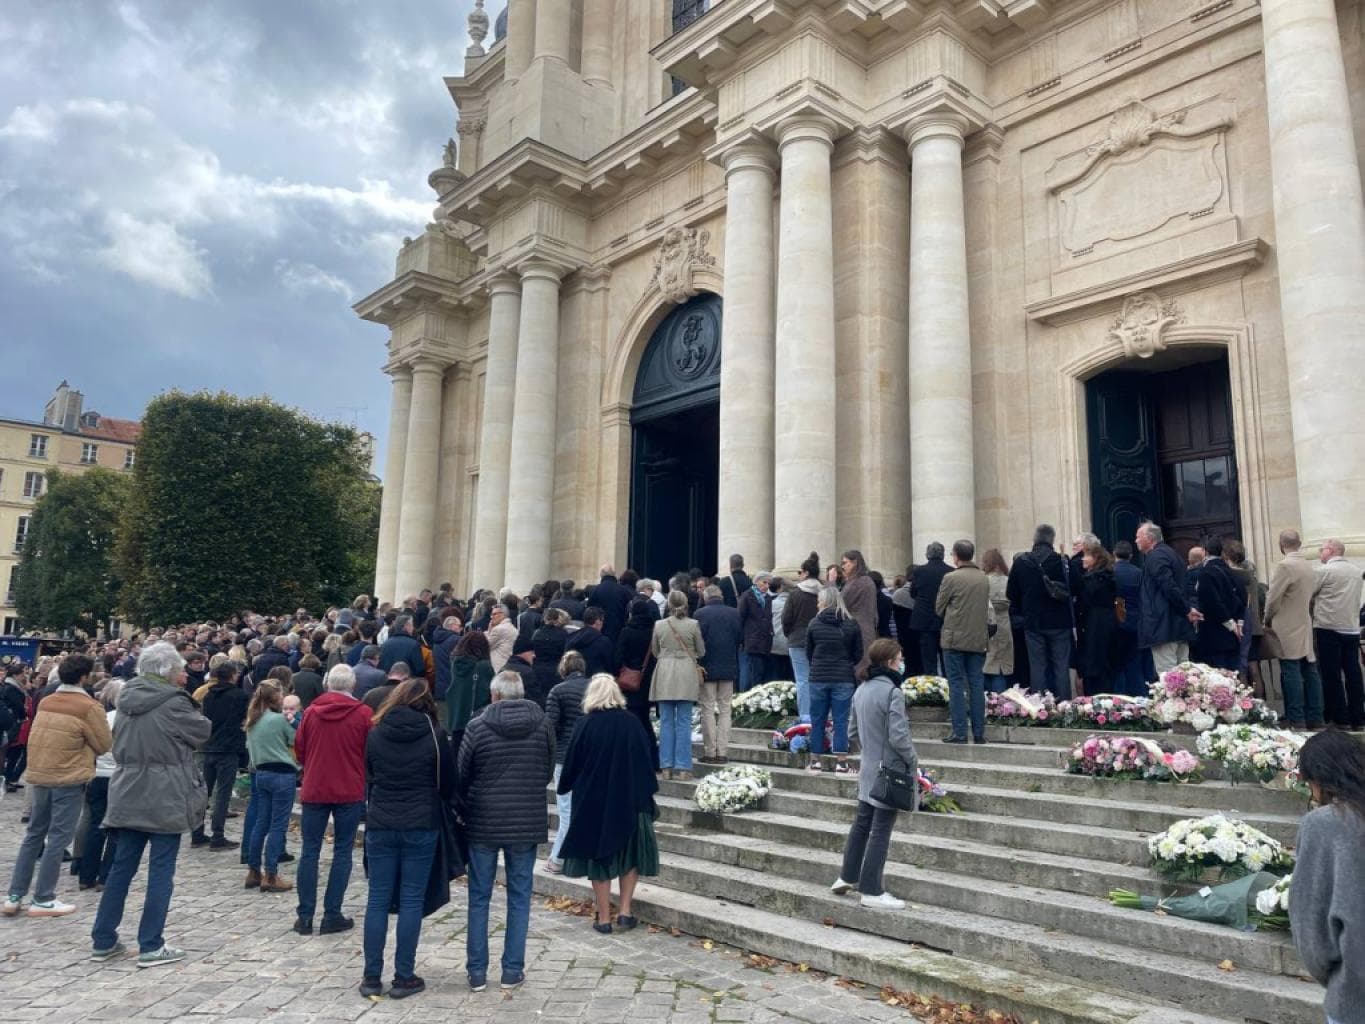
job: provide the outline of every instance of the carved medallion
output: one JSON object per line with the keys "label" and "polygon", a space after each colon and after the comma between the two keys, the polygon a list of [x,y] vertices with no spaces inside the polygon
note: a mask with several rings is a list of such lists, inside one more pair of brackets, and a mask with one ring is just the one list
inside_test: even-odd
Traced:
{"label": "carved medallion", "polygon": [[1170,326],[1183,322],[1185,317],[1173,301],[1164,301],[1154,292],[1137,293],[1125,299],[1122,310],[1112,324],[1107,338],[1119,342],[1128,357],[1148,358],[1166,349],[1164,334]]}
{"label": "carved medallion", "polygon": [[710,346],[707,339],[703,337],[704,317],[699,313],[692,313],[685,318],[681,330],[675,333],[672,339],[672,351],[671,356],[676,371],[679,377],[685,380],[690,380],[700,376],[707,366],[710,353]]}
{"label": "carved medallion", "polygon": [[674,227],[665,232],[656,254],[653,281],[667,301],[679,303],[697,294],[698,290],[693,282],[695,268],[715,265],[715,257],[705,251],[710,238],[708,231],[695,228],[682,228]]}

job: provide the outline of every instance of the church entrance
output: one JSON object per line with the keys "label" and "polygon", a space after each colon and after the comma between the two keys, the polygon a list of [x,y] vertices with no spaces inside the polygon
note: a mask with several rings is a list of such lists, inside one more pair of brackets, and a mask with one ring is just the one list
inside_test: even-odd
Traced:
{"label": "church entrance", "polygon": [[1110,549],[1117,540],[1132,540],[1138,523],[1148,518],[1162,525],[1167,540],[1182,554],[1212,536],[1240,537],[1241,526],[1227,355],[1196,349],[1182,352],[1186,365],[1158,367],[1153,373],[1126,368],[1104,372],[1086,383],[1086,395],[1093,530]]}
{"label": "church entrance", "polygon": [[673,573],[695,567],[714,574],[718,541],[719,415],[721,297],[703,293],[676,307],[654,332],[642,358],[635,385],[631,416],[633,440],[628,564],[639,573],[666,582]]}

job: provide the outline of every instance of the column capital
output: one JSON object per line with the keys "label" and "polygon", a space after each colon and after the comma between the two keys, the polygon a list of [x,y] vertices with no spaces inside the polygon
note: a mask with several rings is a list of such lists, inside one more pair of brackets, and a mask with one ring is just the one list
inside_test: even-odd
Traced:
{"label": "column capital", "polygon": [[931,138],[949,138],[954,140],[961,146],[971,125],[967,117],[951,111],[934,111],[915,117],[902,128],[902,133],[911,152],[921,142]]}
{"label": "column capital", "polygon": [[782,120],[775,128],[779,150],[783,149],[790,143],[808,140],[823,143],[832,151],[835,139],[839,131],[839,126],[833,119],[819,114],[803,113]]}
{"label": "column capital", "polygon": [[415,357],[411,364],[411,373],[415,376],[419,374],[430,374],[443,375],[446,369],[453,364],[428,354],[423,354]]}
{"label": "column capital", "polygon": [[516,269],[523,283],[529,280],[549,280],[558,285],[570,269],[552,262],[534,259],[530,259],[519,264]]}
{"label": "column capital", "polygon": [[775,179],[778,166],[776,147],[767,137],[751,129],[732,141],[715,147],[705,154],[708,159],[722,166],[727,177],[733,172],[744,170],[756,170],[764,172]]}
{"label": "column capital", "polygon": [[393,378],[395,382],[404,379],[410,379],[412,372],[411,366],[405,362],[391,361],[382,368],[384,373]]}
{"label": "column capital", "polygon": [[499,294],[508,294],[519,295],[521,290],[521,279],[519,275],[509,269],[502,269],[491,275],[485,282],[485,288],[490,296],[495,296]]}

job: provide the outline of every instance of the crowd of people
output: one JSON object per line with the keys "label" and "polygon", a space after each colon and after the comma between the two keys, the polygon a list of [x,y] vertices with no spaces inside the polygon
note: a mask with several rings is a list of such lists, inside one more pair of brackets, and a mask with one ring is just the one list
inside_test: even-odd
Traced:
{"label": "crowd of people", "polygon": [[[390,606],[361,595],[347,608],[156,629],[38,662],[6,665],[0,703],[6,790],[24,792],[27,823],[2,912],[45,918],[74,912],[56,893],[67,849],[81,890],[97,894],[91,958],[103,962],[126,954],[119,934],[131,881],[147,852],[147,888],[137,933],[139,968],[178,962],[186,956],[163,937],[182,835],[194,850],[238,852],[246,890],[295,896],[295,932],[330,936],[355,928],[344,909],[361,822],[367,880],[362,994],[380,995],[389,915],[397,916],[390,998],[424,990],[414,962],[423,917],[447,902],[452,879],[468,876],[467,982],[477,991],[487,987],[489,909],[500,856],[508,895],[499,984],[510,990],[522,984],[536,850],[549,832],[547,786],[556,792],[557,825],[543,870],[591,881],[597,932],[635,928],[635,884],[660,869],[653,824],[660,781],[692,777],[694,708],[700,707],[702,763],[727,762],[732,696],[774,678],[795,681],[799,719],[811,725],[809,770],[850,775],[850,745],[861,744],[857,808],[835,893],[857,890],[868,908],[903,907],[880,882],[896,813],[914,809],[917,762],[900,687],[907,675],[944,674],[949,682],[949,743],[986,742],[985,691],[1019,685],[1065,698],[1079,692],[1146,693],[1146,679],[1191,657],[1259,680],[1256,665],[1276,658],[1291,725],[1365,727],[1358,650],[1362,579],[1336,540],[1322,544],[1317,568],[1300,555],[1297,533],[1280,534],[1284,558],[1264,587],[1237,541],[1213,539],[1183,559],[1149,522],[1111,552],[1088,533],[1060,554],[1052,527],[1039,525],[1031,548],[1008,562],[997,548],[978,555],[971,540],[929,545],[924,561],[889,582],[852,549],[828,566],[813,552],[794,573],[748,572],[739,554],[722,576],[684,571],[665,584],[605,565],[590,588],[566,579],[459,600],[448,584]],[[1354,784],[1305,757],[1305,779],[1320,785],[1323,802],[1352,808]],[[286,837],[296,802],[301,805],[297,872],[288,878]],[[318,916],[321,851],[330,828],[333,854]],[[246,797],[239,836],[228,836],[235,791]]]}

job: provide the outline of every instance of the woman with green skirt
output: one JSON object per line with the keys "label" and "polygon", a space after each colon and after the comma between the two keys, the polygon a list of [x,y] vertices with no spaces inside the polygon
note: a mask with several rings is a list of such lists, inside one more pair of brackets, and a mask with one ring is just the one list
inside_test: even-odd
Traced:
{"label": "woman with green skirt", "polygon": [[573,792],[573,815],[561,852],[565,876],[589,878],[597,904],[593,929],[602,934],[612,933],[611,881],[618,878],[620,898],[615,926],[629,931],[639,923],[631,911],[634,890],[640,876],[656,876],[660,865],[653,823],[657,814],[654,798],[657,788],[649,739],[639,720],[627,710],[624,696],[612,676],[600,673],[592,677],[582,701],[583,716],[576,725],[559,780],[558,791],[562,796]]}

